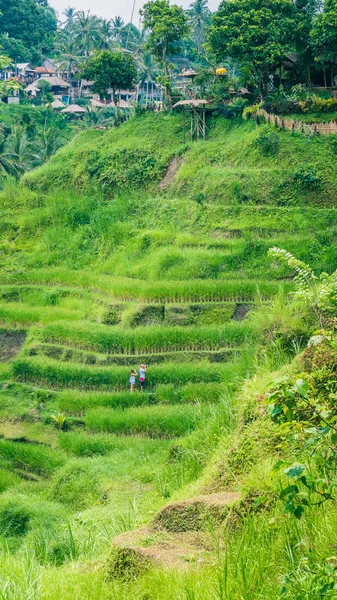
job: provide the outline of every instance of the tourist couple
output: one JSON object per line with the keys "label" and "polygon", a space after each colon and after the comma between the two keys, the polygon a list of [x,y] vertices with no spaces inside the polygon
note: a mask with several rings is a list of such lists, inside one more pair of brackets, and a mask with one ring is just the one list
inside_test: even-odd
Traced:
{"label": "tourist couple", "polygon": [[[140,390],[143,391],[145,386],[145,381],[147,368],[145,364],[141,364],[139,370],[139,376]],[[130,391],[132,394],[135,390],[136,378],[138,374],[136,370],[132,368],[130,375]]]}

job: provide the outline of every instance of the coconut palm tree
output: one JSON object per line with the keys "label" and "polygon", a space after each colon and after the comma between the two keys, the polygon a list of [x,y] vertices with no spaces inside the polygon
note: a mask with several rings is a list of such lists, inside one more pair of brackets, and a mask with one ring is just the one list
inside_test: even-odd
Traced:
{"label": "coconut palm tree", "polygon": [[211,18],[211,12],[208,8],[208,0],[194,0],[189,7],[188,13],[190,24],[192,28],[194,40],[196,44],[198,52],[201,52],[202,46],[205,41],[205,33],[207,28],[210,24]]}
{"label": "coconut palm tree", "polygon": [[115,41],[119,44],[121,43],[121,32],[125,24],[124,20],[119,16],[115,16],[112,20],[113,38],[114,36]]}
{"label": "coconut palm tree", "polygon": [[15,126],[12,130],[11,134],[7,138],[5,146],[7,154],[11,154],[13,157],[12,161],[14,168],[13,174],[17,177],[30,169],[38,156],[34,153],[32,144],[29,141],[25,129],[20,126]]}
{"label": "coconut palm tree", "polygon": [[157,63],[154,61],[153,57],[149,51],[142,49],[136,59],[139,72],[139,85],[142,89],[145,85],[146,93],[146,104],[147,104],[149,93],[149,83],[151,87],[153,92],[153,83],[156,81],[159,74]]}
{"label": "coconut palm tree", "polygon": [[114,38],[114,29],[113,25],[112,20],[102,19],[100,23],[99,32],[98,47],[103,50],[106,49],[113,50],[111,49],[116,49],[119,47],[117,42]]}
{"label": "coconut palm tree", "polygon": [[52,156],[65,142],[66,138],[60,135],[60,131],[54,127],[50,127],[43,130],[39,135],[33,147],[34,155],[34,159],[36,160],[36,164],[42,164]]}
{"label": "coconut palm tree", "polygon": [[62,13],[65,17],[67,19],[63,22],[61,22],[61,25],[65,28],[63,29],[69,32],[73,31],[74,23],[77,13],[76,9],[73,7],[69,7]]}
{"label": "coconut palm tree", "polygon": [[28,148],[29,143],[26,135],[23,129],[18,127],[7,138],[4,129],[0,127],[0,175],[2,176],[11,175],[18,179],[20,175],[30,168],[32,163],[29,159],[30,155]]}
{"label": "coconut palm tree", "polygon": [[90,51],[94,49],[98,42],[99,38],[100,23],[100,19],[95,16],[90,14],[90,11],[78,11],[74,20],[74,41],[78,43],[81,47],[86,57],[89,55]]}
{"label": "coconut palm tree", "polygon": [[81,53],[81,49],[78,43],[73,40],[71,36],[64,36],[66,37],[60,38],[56,46],[56,51],[58,58],[56,63],[61,73],[69,73],[70,75],[75,73],[81,63],[85,59]]}

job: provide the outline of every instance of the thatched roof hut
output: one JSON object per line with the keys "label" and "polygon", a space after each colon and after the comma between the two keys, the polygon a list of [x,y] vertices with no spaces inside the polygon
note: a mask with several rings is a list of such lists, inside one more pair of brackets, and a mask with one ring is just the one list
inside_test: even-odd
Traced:
{"label": "thatched roof hut", "polygon": [[54,109],[59,109],[64,108],[64,104],[63,103],[60,99],[56,98],[51,104],[51,107]]}
{"label": "thatched roof hut", "polygon": [[82,107],[77,104],[71,104],[62,110],[61,113],[70,114],[81,114],[86,113],[86,109]]}

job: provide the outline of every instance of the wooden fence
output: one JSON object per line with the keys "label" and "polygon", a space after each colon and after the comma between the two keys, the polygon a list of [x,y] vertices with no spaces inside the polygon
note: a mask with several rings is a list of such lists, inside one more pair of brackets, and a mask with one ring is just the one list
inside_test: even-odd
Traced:
{"label": "wooden fence", "polygon": [[270,114],[263,109],[259,109],[256,114],[264,118],[267,123],[270,123],[280,128],[303,133],[312,134],[319,134],[323,135],[336,134],[337,132],[337,121],[332,121],[325,123],[305,123],[300,121],[296,121],[292,119],[276,115]]}

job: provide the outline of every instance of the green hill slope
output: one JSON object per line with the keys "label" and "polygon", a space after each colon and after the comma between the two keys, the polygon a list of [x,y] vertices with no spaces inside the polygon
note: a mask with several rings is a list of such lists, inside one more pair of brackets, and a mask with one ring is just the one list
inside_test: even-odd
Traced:
{"label": "green hill slope", "polygon": [[[280,441],[280,433],[255,403],[266,380],[248,384],[237,401],[237,392],[262,361],[266,371],[282,367],[304,346],[313,328],[302,305],[287,306],[287,293],[294,289],[292,270],[272,263],[266,252],[272,245],[284,248],[320,271],[332,272],[336,267],[336,209],[337,165],[331,140],[280,133],[278,154],[267,157],[261,149],[260,132],[252,122],[210,120],[207,142],[185,143],[179,117],[160,114],[133,119],[115,130],[82,132],[43,166],[27,174],[18,185],[8,182],[1,194],[0,253],[0,539],[9,547],[0,564],[14,586],[11,598],[27,597],[31,585],[37,599],[137,599],[279,598],[279,573],[285,573],[290,561],[283,556],[285,535],[282,518],[267,511],[275,505],[276,488],[265,482]],[[229,541],[217,532],[229,514],[229,532],[236,531],[250,506],[261,506],[233,540],[228,583],[224,582],[223,549]],[[129,371],[144,362],[148,365],[146,390],[129,394]],[[113,537],[141,527],[128,544],[128,553],[107,558]],[[273,534],[262,519],[281,522],[266,580],[269,547]],[[162,566],[133,583],[133,575],[154,559]],[[265,545],[258,564],[253,562],[257,548]],[[168,501],[197,499],[167,506]],[[246,544],[246,553],[240,554],[240,543]]]}

